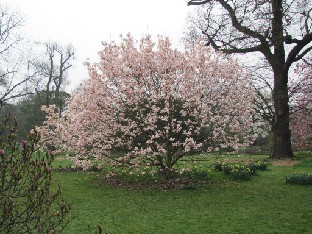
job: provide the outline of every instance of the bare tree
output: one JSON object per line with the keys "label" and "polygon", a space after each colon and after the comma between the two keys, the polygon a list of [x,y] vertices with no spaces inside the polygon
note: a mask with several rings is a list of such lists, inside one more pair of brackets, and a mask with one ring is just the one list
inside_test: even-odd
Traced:
{"label": "bare tree", "polygon": [[[23,18],[20,13],[10,11],[7,7],[0,5],[0,99],[4,102],[17,97],[21,97],[26,95],[30,93],[29,89],[25,89],[25,84],[31,79],[35,77],[35,73],[30,72],[27,59],[25,59],[23,50],[26,48],[21,49],[21,43],[26,41],[24,39],[21,35],[20,30],[23,26]],[[21,75],[21,70],[24,70],[23,75]]]}
{"label": "bare tree", "polygon": [[273,88],[272,92],[274,111],[274,115],[272,121],[273,145],[272,158],[292,158],[293,154],[291,143],[291,133],[289,127],[289,94],[288,90],[289,72],[291,65],[298,61],[308,54],[312,49],[312,2],[309,0],[249,0],[245,1],[241,0],[190,0],[187,5],[201,5],[206,8],[206,14],[204,19],[205,27],[201,29],[210,45],[215,49],[223,52],[227,54],[231,54],[235,53],[242,54],[257,52],[262,54],[272,69],[273,75]]}
{"label": "bare tree", "polygon": [[39,72],[42,78],[37,85],[37,90],[43,91],[46,93],[45,100],[46,98],[45,105],[56,104],[60,110],[60,114],[61,113],[63,106],[59,103],[63,89],[67,83],[67,74],[68,70],[72,67],[72,63],[74,59],[75,50],[72,45],[63,46],[54,42],[48,42],[43,44],[45,49],[44,53],[46,59],[42,60],[41,58],[34,63],[34,65]]}

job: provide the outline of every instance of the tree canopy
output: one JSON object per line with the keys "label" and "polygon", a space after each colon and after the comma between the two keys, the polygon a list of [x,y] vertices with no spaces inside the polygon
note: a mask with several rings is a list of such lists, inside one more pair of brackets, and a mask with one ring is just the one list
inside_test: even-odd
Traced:
{"label": "tree canopy", "polygon": [[[130,35],[121,38],[121,43],[103,43],[104,49],[99,52],[100,62],[92,64],[88,62],[89,79],[85,81],[80,92],[73,97],[68,105],[68,110],[65,118],[57,118],[51,108],[45,109],[49,114],[45,127],[41,128],[42,135],[48,135],[50,143],[59,144],[65,143],[66,147],[80,155],[75,159],[85,159],[80,162],[85,167],[89,165],[87,160],[92,155],[111,165],[126,165],[134,168],[140,165],[155,166],[162,171],[172,171],[174,165],[184,156],[195,153],[225,149],[234,149],[250,144],[254,138],[252,131],[252,115],[251,100],[254,94],[250,87],[250,80],[245,72],[232,60],[223,60],[218,53],[214,53],[201,42],[189,47],[183,52],[171,48],[171,44],[168,38],[159,37],[157,43],[153,42],[150,36],[145,36],[138,43]],[[55,137],[51,139],[50,129],[54,131]]]}
{"label": "tree canopy", "polygon": [[240,54],[257,52],[262,54],[272,70],[274,77],[272,94],[274,110],[272,121],[273,145],[272,157],[277,158],[292,158],[293,154],[291,143],[291,134],[289,126],[290,119],[289,114],[289,95],[288,91],[289,69],[293,64],[306,56],[312,49],[312,5],[311,1],[305,0],[301,1],[281,0],[265,0],[261,1],[255,0],[246,1],[220,0],[190,0],[187,5],[200,5],[205,11],[202,20],[199,24],[202,32],[206,38],[207,44],[211,46],[216,50],[229,54]]}

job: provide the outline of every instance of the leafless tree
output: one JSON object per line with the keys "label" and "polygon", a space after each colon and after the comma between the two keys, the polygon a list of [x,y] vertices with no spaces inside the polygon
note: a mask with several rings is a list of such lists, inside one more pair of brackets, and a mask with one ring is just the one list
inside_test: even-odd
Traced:
{"label": "leafless tree", "polygon": [[273,75],[272,95],[273,99],[272,119],[273,147],[272,158],[292,158],[293,154],[291,143],[291,133],[289,127],[289,70],[292,65],[305,57],[312,49],[312,1],[308,0],[217,0],[190,0],[187,5],[197,5],[205,8],[205,14],[201,24],[201,30],[207,41],[214,49],[221,51],[227,54],[233,54],[260,53],[269,65]]}
{"label": "leafless tree", "polygon": [[[25,84],[31,79],[35,77],[35,73],[30,72],[28,68],[28,62],[24,55],[25,55],[25,48],[21,49],[22,42],[25,43],[24,39],[21,35],[20,31],[23,26],[23,18],[21,14],[17,12],[13,12],[8,8],[0,4],[0,100],[3,102],[7,101],[11,99],[24,96],[30,93],[29,89],[25,88]],[[22,76],[21,74],[21,70],[25,70]]]}
{"label": "leafless tree", "polygon": [[40,58],[35,62],[33,64],[36,69],[35,70],[39,71],[40,75],[43,78],[38,81],[37,90],[44,91],[46,94],[46,99],[45,104],[48,105],[52,104],[52,99],[55,100],[53,104],[57,104],[61,112],[63,107],[57,103],[60,98],[61,92],[67,83],[67,74],[68,70],[72,67],[72,63],[74,59],[75,50],[72,45],[63,46],[54,42],[48,42],[43,44],[44,49],[45,59]]}

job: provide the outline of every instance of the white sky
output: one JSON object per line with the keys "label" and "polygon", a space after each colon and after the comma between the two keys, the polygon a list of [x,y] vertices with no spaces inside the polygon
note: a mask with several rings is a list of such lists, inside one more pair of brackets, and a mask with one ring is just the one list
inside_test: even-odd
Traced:
{"label": "white sky", "polygon": [[83,79],[87,78],[87,73],[86,69],[82,64],[88,57],[94,62],[97,58],[97,52],[101,50],[101,41],[117,40],[120,34],[125,34],[129,32],[136,38],[140,38],[144,34],[150,34],[154,36],[161,34],[170,37],[175,47],[179,44],[185,26],[187,13],[189,9],[185,0],[79,0],[1,0],[1,4],[6,4],[12,10],[19,10],[25,17],[25,25],[24,30],[35,40],[44,41],[55,41],[65,45],[71,43],[76,49],[76,59],[75,66],[70,74],[71,89],[77,86]]}

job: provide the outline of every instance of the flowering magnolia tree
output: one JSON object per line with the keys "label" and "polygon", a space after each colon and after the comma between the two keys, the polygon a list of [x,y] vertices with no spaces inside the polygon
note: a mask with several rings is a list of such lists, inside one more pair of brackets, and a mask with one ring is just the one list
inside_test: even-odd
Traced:
{"label": "flowering magnolia tree", "polygon": [[312,93],[312,58],[306,62],[298,65],[295,72],[299,75],[302,80],[295,88],[296,94],[293,99],[293,108],[291,116],[291,121],[292,141],[294,149],[298,151],[307,150],[312,150]]}
{"label": "flowering magnolia tree", "polygon": [[80,91],[69,101],[66,116],[62,118],[58,118],[51,107],[44,110],[49,113],[45,126],[41,127],[42,136],[54,136],[48,132],[53,130],[55,138],[51,139],[46,138],[46,142],[63,145],[69,150],[77,153],[76,162],[84,167],[90,166],[90,159],[99,159],[113,166],[128,166],[132,168],[156,168],[165,175],[170,175],[174,166],[182,157],[199,152],[226,149],[236,149],[250,144],[256,136],[252,131],[252,108],[251,101],[255,95],[251,89],[249,76],[232,60],[223,60],[221,54],[214,53],[202,43],[196,43],[181,52],[172,48],[168,38],[159,37],[157,43],[153,42],[150,36],[145,36],[140,41],[136,41],[129,35],[121,38],[121,43],[103,43],[103,50],[99,52],[100,62],[92,64],[87,62],[90,77],[85,82]]}
{"label": "flowering magnolia tree", "polygon": [[62,231],[70,220],[68,214],[71,208],[70,204],[64,201],[62,195],[60,187],[52,189],[52,164],[54,157],[54,153],[38,151],[38,144],[39,136],[36,131],[32,131],[29,135],[28,141],[24,140],[21,143],[18,139],[17,122],[16,118],[11,115],[4,112],[0,101],[0,233],[58,233]]}

